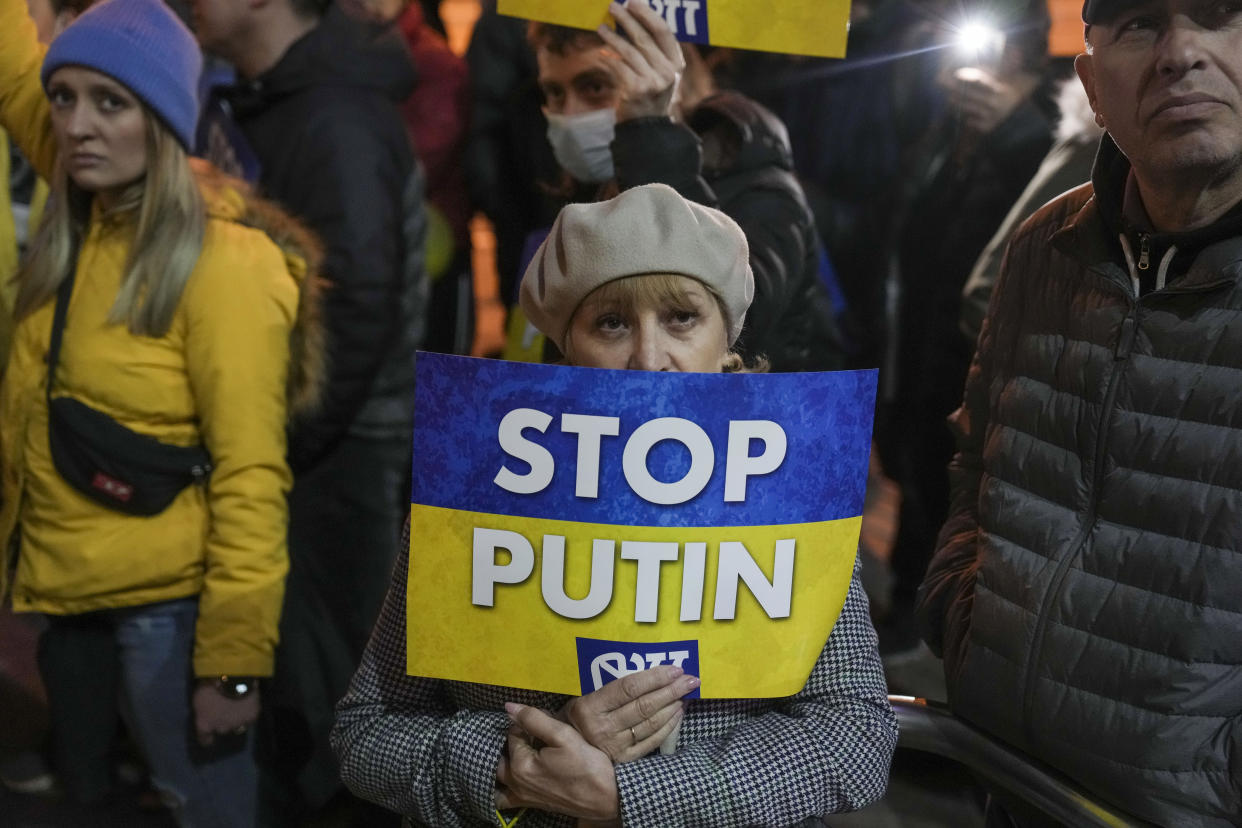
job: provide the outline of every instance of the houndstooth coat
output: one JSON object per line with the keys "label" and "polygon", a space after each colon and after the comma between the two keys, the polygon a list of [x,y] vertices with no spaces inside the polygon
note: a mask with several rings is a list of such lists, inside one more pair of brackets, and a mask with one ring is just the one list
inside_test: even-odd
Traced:
{"label": "houndstooth coat", "polygon": [[[840,617],[803,689],[791,698],[687,701],[678,750],[670,755],[655,754],[615,767],[622,821],[625,826],[789,826],[828,813],[859,809],[884,794],[897,731],[864,594],[856,570]],[[332,738],[346,785],[356,794],[407,816],[414,824],[448,828],[499,825],[494,803],[495,774],[511,721],[502,707],[507,700],[556,712],[569,697],[518,689],[407,676],[405,611],[408,565],[406,556],[400,556],[383,610],[347,695],[339,703]],[[574,818],[529,810],[519,821],[520,828],[575,826]],[[402,547],[408,548],[408,521]]]}

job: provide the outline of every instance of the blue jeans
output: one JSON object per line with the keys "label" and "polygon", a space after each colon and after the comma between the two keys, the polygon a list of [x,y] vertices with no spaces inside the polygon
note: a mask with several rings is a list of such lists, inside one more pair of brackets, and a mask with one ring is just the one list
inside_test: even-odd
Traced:
{"label": "blue jeans", "polygon": [[[218,738],[210,749],[199,746],[195,737],[191,704],[193,681],[191,661],[198,599],[189,598],[89,614],[112,631],[120,670],[119,699],[121,713],[149,765],[152,780],[182,828],[249,828],[255,824],[257,775],[250,735]],[[52,715],[57,716],[54,701]]]}

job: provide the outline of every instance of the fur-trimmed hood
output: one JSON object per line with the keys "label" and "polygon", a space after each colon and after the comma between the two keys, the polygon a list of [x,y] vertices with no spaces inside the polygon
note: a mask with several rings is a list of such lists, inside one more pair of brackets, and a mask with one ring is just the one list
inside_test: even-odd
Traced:
{"label": "fur-trimmed hood", "polygon": [[326,336],[322,307],[324,283],[320,270],[323,259],[323,249],[318,237],[277,204],[255,194],[249,184],[226,174],[202,159],[192,159],[191,163],[199,180],[209,216],[227,220],[262,231],[282,250],[289,273],[299,285],[298,316],[290,336],[290,361],[287,384],[288,417],[292,419],[312,411],[319,405],[326,382],[327,368]]}
{"label": "fur-trimmed hood", "polygon": [[1058,142],[1072,141],[1086,143],[1097,143],[1104,130],[1095,121],[1095,116],[1086,93],[1078,79],[1074,77],[1064,81],[1057,91],[1056,101],[1060,115],[1055,137]]}

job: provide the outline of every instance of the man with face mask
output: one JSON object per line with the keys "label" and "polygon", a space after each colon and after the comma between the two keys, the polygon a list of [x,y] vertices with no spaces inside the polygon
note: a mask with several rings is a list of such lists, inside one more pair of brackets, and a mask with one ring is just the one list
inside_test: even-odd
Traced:
{"label": "man with face mask", "polygon": [[[740,224],[747,236],[756,283],[755,300],[737,348],[745,358],[765,357],[777,371],[822,370],[839,367],[842,361],[829,297],[819,274],[818,240],[803,191],[793,174],[788,135],[783,124],[766,109],[735,91],[709,95],[710,79],[705,67],[687,66],[682,49],[662,17],[641,1],[610,7],[618,29],[581,30],[532,23],[528,39],[536,55],[548,140],[564,176],[556,192],[565,201],[595,200],[638,185],[664,182],[692,201],[718,207]],[[674,120],[673,114],[684,115],[684,124]]]}

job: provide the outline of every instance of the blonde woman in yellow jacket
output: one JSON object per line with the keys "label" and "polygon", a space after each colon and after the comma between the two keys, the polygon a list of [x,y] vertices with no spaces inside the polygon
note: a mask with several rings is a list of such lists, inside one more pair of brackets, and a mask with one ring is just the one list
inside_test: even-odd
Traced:
{"label": "blonde woman in yellow jacket", "polygon": [[[111,630],[117,650],[123,713],[151,768],[153,779],[183,825],[240,828],[252,824],[256,782],[248,729],[260,709],[255,678],[271,675],[286,564],[286,496],[290,483],[284,443],[291,336],[300,303],[298,285],[280,248],[265,233],[244,224],[246,203],[226,186],[213,186],[187,158],[197,114],[196,86],[202,59],[190,32],[159,0],[105,0],[79,17],[43,52],[22,0],[0,0],[0,123],[53,188],[45,217],[18,277],[13,345],[0,395],[0,550],[19,549],[0,560],[0,591],[16,610],[47,613],[52,620],[90,621]],[[202,445],[214,466],[207,484],[187,486],[159,513],[140,517],[103,505],[63,477],[49,450],[48,356],[57,290],[72,275],[72,290],[50,397],[72,396],[134,432],[177,446]]]}

